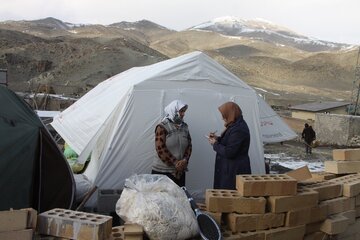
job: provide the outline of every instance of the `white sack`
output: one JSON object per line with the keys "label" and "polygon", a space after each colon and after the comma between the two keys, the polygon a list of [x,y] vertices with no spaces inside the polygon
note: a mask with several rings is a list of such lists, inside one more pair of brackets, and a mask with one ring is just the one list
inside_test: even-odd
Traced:
{"label": "white sack", "polygon": [[140,175],[134,175],[125,180],[125,186],[119,199],[116,205],[116,212],[123,220],[143,226],[144,230],[150,239],[154,240],[187,239],[198,235],[198,225],[193,211],[183,190],[165,175],[160,175],[142,174]]}

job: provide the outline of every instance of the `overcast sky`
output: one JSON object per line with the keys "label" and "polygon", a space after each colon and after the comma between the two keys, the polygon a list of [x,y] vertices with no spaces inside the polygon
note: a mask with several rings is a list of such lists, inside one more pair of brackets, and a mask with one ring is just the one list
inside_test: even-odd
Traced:
{"label": "overcast sky", "polygon": [[48,17],[53,17],[66,22],[77,23],[108,24],[124,21],[131,22],[146,19],[171,29],[182,30],[218,17],[231,16],[247,19],[261,18],[290,29],[301,34],[323,40],[354,44],[360,44],[360,0],[100,0],[2,0],[0,10],[0,21],[9,20],[33,20]]}

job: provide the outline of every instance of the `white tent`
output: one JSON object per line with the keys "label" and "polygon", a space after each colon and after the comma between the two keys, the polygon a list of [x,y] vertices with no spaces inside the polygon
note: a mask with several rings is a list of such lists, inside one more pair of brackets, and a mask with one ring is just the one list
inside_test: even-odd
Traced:
{"label": "white tent", "polygon": [[[133,174],[150,173],[154,155],[154,129],[164,116],[163,110],[165,106],[175,99],[180,99],[190,105],[185,116],[185,120],[188,124],[192,138],[193,149],[186,180],[188,188],[194,192],[212,188],[215,154],[205,137],[210,131],[217,130],[220,134],[223,129],[223,120],[217,108],[226,101],[234,101],[242,108],[244,117],[250,129],[251,137],[250,151],[251,166],[253,173],[261,174],[265,172],[263,150],[263,140],[271,139],[271,129],[267,124],[266,137],[262,136],[261,121],[273,121],[278,128],[273,128],[274,134],[283,129],[283,139],[276,135],[276,141],[290,139],[293,133],[272,110],[266,103],[261,100],[253,89],[211,58],[200,52],[193,52],[182,56],[148,66],[133,68],[112,77],[101,83],[60,114],[54,118],[52,125],[63,138],[79,154],[81,159],[86,159],[89,153],[92,153],[91,161],[84,174],[99,188],[122,188],[125,179]],[[264,114],[263,118],[259,117],[262,111]]]}

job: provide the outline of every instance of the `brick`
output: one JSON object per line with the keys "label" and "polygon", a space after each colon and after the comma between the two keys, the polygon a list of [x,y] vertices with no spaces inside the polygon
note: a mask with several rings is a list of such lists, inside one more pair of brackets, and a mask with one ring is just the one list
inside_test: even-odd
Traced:
{"label": "brick", "polygon": [[313,232],[315,233],[311,233],[304,236],[304,240],[324,240],[325,238],[325,233],[323,232]]}
{"label": "brick", "polygon": [[343,189],[343,185],[340,183],[338,183],[327,181],[323,182],[313,183],[306,184],[306,182],[303,187],[307,189],[309,189],[315,191],[319,193],[319,201],[327,200],[342,196]]}
{"label": "brick", "polygon": [[27,228],[27,225],[28,211],[24,210],[11,210],[9,211],[0,211],[0,232],[8,231],[23,230]]}
{"label": "brick", "polygon": [[286,213],[286,217],[285,226],[291,227],[295,226],[304,225],[310,223],[311,212],[311,208],[301,208],[303,209],[291,210]]}
{"label": "brick", "polygon": [[352,175],[348,175],[331,180],[333,182],[335,182],[343,184],[343,196],[349,197],[353,197],[360,194],[360,175],[358,174],[350,174]]}
{"label": "brick", "polygon": [[109,240],[143,240],[143,235],[135,235],[125,236],[124,231],[125,226],[117,226],[112,228],[111,236],[110,236]]}
{"label": "brick", "polygon": [[309,223],[314,223],[325,220],[328,215],[328,206],[326,205],[318,205],[312,208],[311,207]]}
{"label": "brick", "polygon": [[352,203],[352,201],[350,198],[346,197],[340,197],[335,199],[327,200],[323,201],[319,204],[320,206],[327,205],[328,211],[328,215],[331,215],[355,209],[355,208]]}
{"label": "brick", "polygon": [[244,197],[240,195],[237,191],[232,190],[210,189],[206,189],[206,206],[208,211],[213,212],[232,213],[230,212],[245,213],[265,213],[266,200],[262,197]]}
{"label": "brick", "polygon": [[355,173],[360,172],[360,161],[324,161],[324,170],[327,172],[338,174]]}
{"label": "brick", "polygon": [[360,206],[360,195],[356,195],[355,198],[355,206]]}
{"label": "brick", "polygon": [[265,239],[268,240],[303,240],[303,238],[305,234],[305,226],[303,225],[304,226],[288,227],[281,227],[264,231],[265,233]]}
{"label": "brick", "polygon": [[88,213],[56,208],[38,215],[38,220],[37,231],[41,234],[50,235],[58,237],[69,238],[73,239],[96,240],[105,239],[109,237],[111,233],[112,223],[112,217],[103,215],[95,214]]}
{"label": "brick", "polygon": [[308,179],[312,178],[312,175],[307,166],[306,165],[304,166],[299,168],[288,172],[285,174],[299,181],[307,180]]}
{"label": "brick", "polygon": [[321,222],[309,223],[311,224],[306,224],[305,231],[306,234],[308,234],[320,231],[320,228],[323,223],[323,221],[319,221]]}
{"label": "brick", "polygon": [[233,233],[230,231],[224,231],[222,234],[222,240],[265,240],[265,233],[263,232],[249,232]]}
{"label": "brick", "polygon": [[236,175],[236,187],[239,193],[243,196],[276,196],[291,195],[295,195],[297,191],[297,180],[285,174],[274,174],[270,175]]}
{"label": "brick", "polygon": [[[345,230],[347,231],[338,235],[340,237],[344,237],[350,235],[351,235],[359,233],[360,225],[360,219],[356,219],[355,223],[352,224],[348,226],[349,227]],[[359,237],[358,239],[360,239]]]}
{"label": "brick", "polygon": [[222,214],[221,212],[211,212],[207,210],[206,205],[205,203],[197,203],[197,204],[199,208],[203,213],[207,214],[212,218],[213,218],[218,225],[221,226],[221,222]]}
{"label": "brick", "polygon": [[337,214],[335,215],[328,216],[328,217],[323,223],[321,226],[320,230],[323,232],[324,232],[329,235],[333,235],[345,232],[347,229],[349,225],[349,219],[341,215]]}
{"label": "brick", "polygon": [[337,177],[337,175],[335,174],[323,171],[321,172],[312,172],[312,180],[316,180],[321,181],[333,179]]}
{"label": "brick", "polygon": [[349,224],[354,224],[356,220],[356,210],[348,210],[350,211],[346,211],[339,214],[349,219]]}
{"label": "brick", "polygon": [[98,190],[97,209],[98,212],[103,213],[108,213],[115,212],[116,204],[119,199],[121,194],[121,190],[117,189],[102,189]]}
{"label": "brick", "polygon": [[0,239],[5,240],[32,240],[33,238],[33,229],[24,229],[26,230],[8,231],[0,232]]}
{"label": "brick", "polygon": [[333,160],[342,161],[359,161],[360,159],[360,148],[356,149],[334,149],[333,152]]}
{"label": "brick", "polygon": [[272,196],[268,197],[267,205],[269,210],[270,211],[274,213],[288,212],[288,211],[309,207],[313,207],[317,205],[318,203],[318,193],[314,191],[310,191],[305,189],[299,189],[297,194],[293,196]]}
{"label": "brick", "polygon": [[124,226],[124,235],[125,237],[132,236],[140,235],[141,237],[144,234],[143,227],[137,224],[133,223],[125,223]]}
{"label": "brick", "polygon": [[276,227],[284,226],[285,214],[266,213],[264,214],[242,214],[230,213],[225,217],[226,224],[232,232],[239,232],[259,230],[263,230]]}

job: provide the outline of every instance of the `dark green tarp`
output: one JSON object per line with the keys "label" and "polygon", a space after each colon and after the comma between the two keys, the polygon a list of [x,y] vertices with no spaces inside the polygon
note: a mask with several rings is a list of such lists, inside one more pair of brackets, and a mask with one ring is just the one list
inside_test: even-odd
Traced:
{"label": "dark green tarp", "polygon": [[60,150],[46,128],[33,110],[19,97],[13,92],[0,84],[0,195],[0,210],[7,210],[11,208],[17,209],[31,207],[41,212],[54,208],[63,208],[70,209],[73,203],[75,190],[74,178],[67,162]]}

